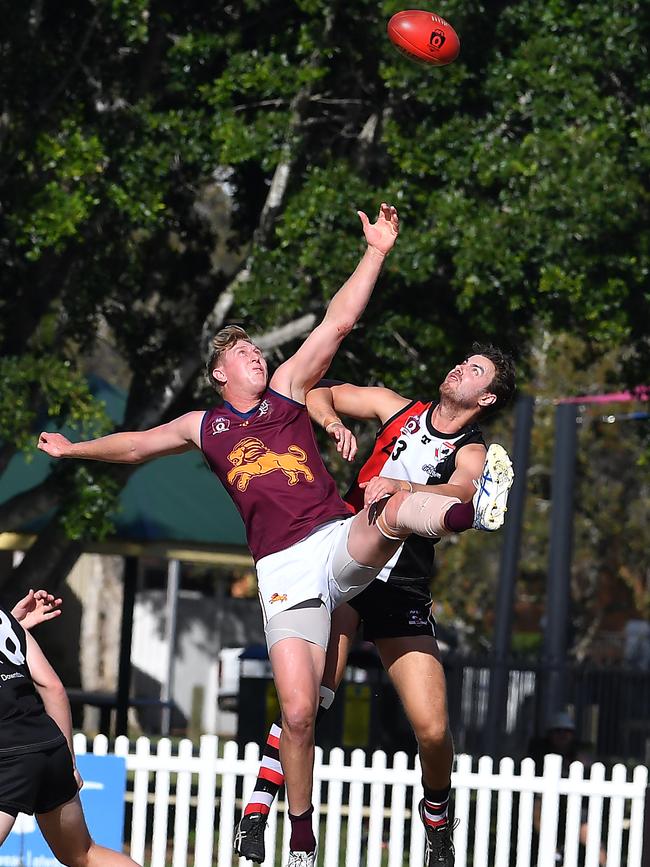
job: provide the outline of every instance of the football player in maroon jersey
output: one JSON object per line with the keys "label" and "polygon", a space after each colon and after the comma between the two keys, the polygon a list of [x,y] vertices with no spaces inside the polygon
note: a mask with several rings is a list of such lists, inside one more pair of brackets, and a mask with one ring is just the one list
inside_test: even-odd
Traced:
{"label": "football player in maroon jersey", "polygon": [[[409,400],[388,389],[323,381],[308,393],[307,406],[313,421],[324,428],[345,460],[354,460],[357,441],[338,415],[375,421],[379,426],[371,454],[361,467],[345,498],[357,511],[400,490],[426,491],[431,489],[460,498],[473,513],[473,525],[484,530],[482,510],[486,502],[481,483],[474,489],[486,462],[486,445],[478,424],[483,416],[507,403],[514,389],[514,365],[510,357],[495,347],[475,344],[470,355],[448,373],[441,385],[439,401]],[[430,587],[436,540],[412,535],[365,590],[333,611],[331,632],[321,693],[319,716],[330,706],[345,672],[349,652],[361,621],[365,639],[374,642],[384,666],[399,695],[418,742],[424,792],[420,812],[426,831],[425,864],[452,867],[454,856],[448,812],[453,754],[453,744],[448,721],[445,678],[435,634]],[[256,784],[238,826],[236,852],[261,864],[265,857],[264,832],[272,802],[284,780],[279,755],[281,719],[269,731]],[[508,487],[502,486],[497,511],[501,521],[505,510]]]}
{"label": "football player in maroon jersey", "polygon": [[338,495],[334,481],[323,465],[304,400],[309,389],[323,377],[342,341],[362,315],[382,267],[399,234],[396,208],[384,203],[374,224],[359,211],[367,247],[356,269],[331,300],[324,317],[295,353],[269,377],[264,357],[243,329],[229,325],[215,336],[207,373],[221,400],[220,404],[205,412],[191,412],[150,430],[116,433],[90,441],[73,443],[59,433],[42,432],[38,447],[53,457],[81,458],[134,464],[160,456],[200,449],[242,515],[255,561],[272,671],[282,710],[283,732],[281,751],[292,825],[290,865],[314,865],[316,843],[310,821],[315,720],[329,634],[331,610],[363,589],[377,574],[411,532],[430,537],[451,533],[444,520],[459,499],[430,493],[397,492],[371,514],[367,509],[351,518],[351,509]]}

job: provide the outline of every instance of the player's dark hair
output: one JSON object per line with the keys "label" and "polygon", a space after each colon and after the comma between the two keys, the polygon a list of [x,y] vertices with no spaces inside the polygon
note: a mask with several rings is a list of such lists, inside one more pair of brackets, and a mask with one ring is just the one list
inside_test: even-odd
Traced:
{"label": "player's dark hair", "polygon": [[483,344],[476,342],[472,346],[472,354],[484,356],[492,362],[495,368],[495,374],[487,389],[496,396],[496,401],[482,412],[482,418],[490,415],[498,410],[508,403],[515,391],[515,381],[516,373],[514,361],[511,355],[491,344]]}
{"label": "player's dark hair", "polygon": [[206,376],[211,387],[219,394],[221,394],[221,384],[214,377],[213,372],[219,361],[220,356],[225,350],[229,349],[236,344],[239,340],[242,340],[253,343],[247,332],[239,326],[235,325],[229,325],[220,330],[212,339],[212,350],[210,355],[206,364]]}

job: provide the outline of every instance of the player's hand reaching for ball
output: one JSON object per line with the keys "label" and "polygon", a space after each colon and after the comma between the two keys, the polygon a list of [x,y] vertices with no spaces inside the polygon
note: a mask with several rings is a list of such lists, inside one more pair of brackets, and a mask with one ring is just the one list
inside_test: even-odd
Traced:
{"label": "player's hand reaching for ball", "polygon": [[357,212],[361,220],[364,233],[369,246],[386,255],[392,248],[399,233],[399,218],[395,207],[382,202],[376,223],[370,223],[368,216],[362,211]]}
{"label": "player's hand reaching for ball", "polygon": [[357,444],[356,437],[341,421],[332,422],[327,426],[326,430],[331,439],[336,443],[337,450],[345,460],[352,461],[357,453]]}

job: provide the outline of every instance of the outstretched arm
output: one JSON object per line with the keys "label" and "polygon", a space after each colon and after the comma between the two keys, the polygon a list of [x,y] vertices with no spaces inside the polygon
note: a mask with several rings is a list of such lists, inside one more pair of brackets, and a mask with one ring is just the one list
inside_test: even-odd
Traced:
{"label": "outstretched arm", "polygon": [[302,402],[308,389],[324,375],[344,337],[350,332],[361,316],[371,295],[385,258],[392,248],[399,232],[399,224],[396,209],[388,204],[382,203],[376,223],[371,223],[365,213],[358,211],[368,246],[356,269],[332,299],[321,323],[314,329],[294,355],[278,368],[269,384],[280,393]]}
{"label": "outstretched arm", "polygon": [[11,613],[21,624],[26,631],[41,623],[60,616],[62,600],[44,590],[35,591],[31,588],[27,595],[14,606]]}
{"label": "outstretched arm", "polygon": [[186,414],[165,424],[144,431],[120,432],[91,440],[74,443],[61,434],[44,432],[39,437],[38,448],[52,457],[89,459],[117,463],[140,463],[156,457],[182,453],[200,446],[200,427],[203,413],[194,411]]}

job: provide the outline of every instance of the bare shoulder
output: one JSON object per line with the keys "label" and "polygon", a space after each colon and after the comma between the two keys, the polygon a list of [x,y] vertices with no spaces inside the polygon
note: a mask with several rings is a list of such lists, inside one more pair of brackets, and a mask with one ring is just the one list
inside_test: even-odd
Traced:
{"label": "bare shoulder", "polygon": [[178,417],[169,423],[169,425],[175,427],[179,435],[188,442],[192,442],[196,446],[200,448],[201,440],[201,425],[206,411],[200,410],[194,410]]}

